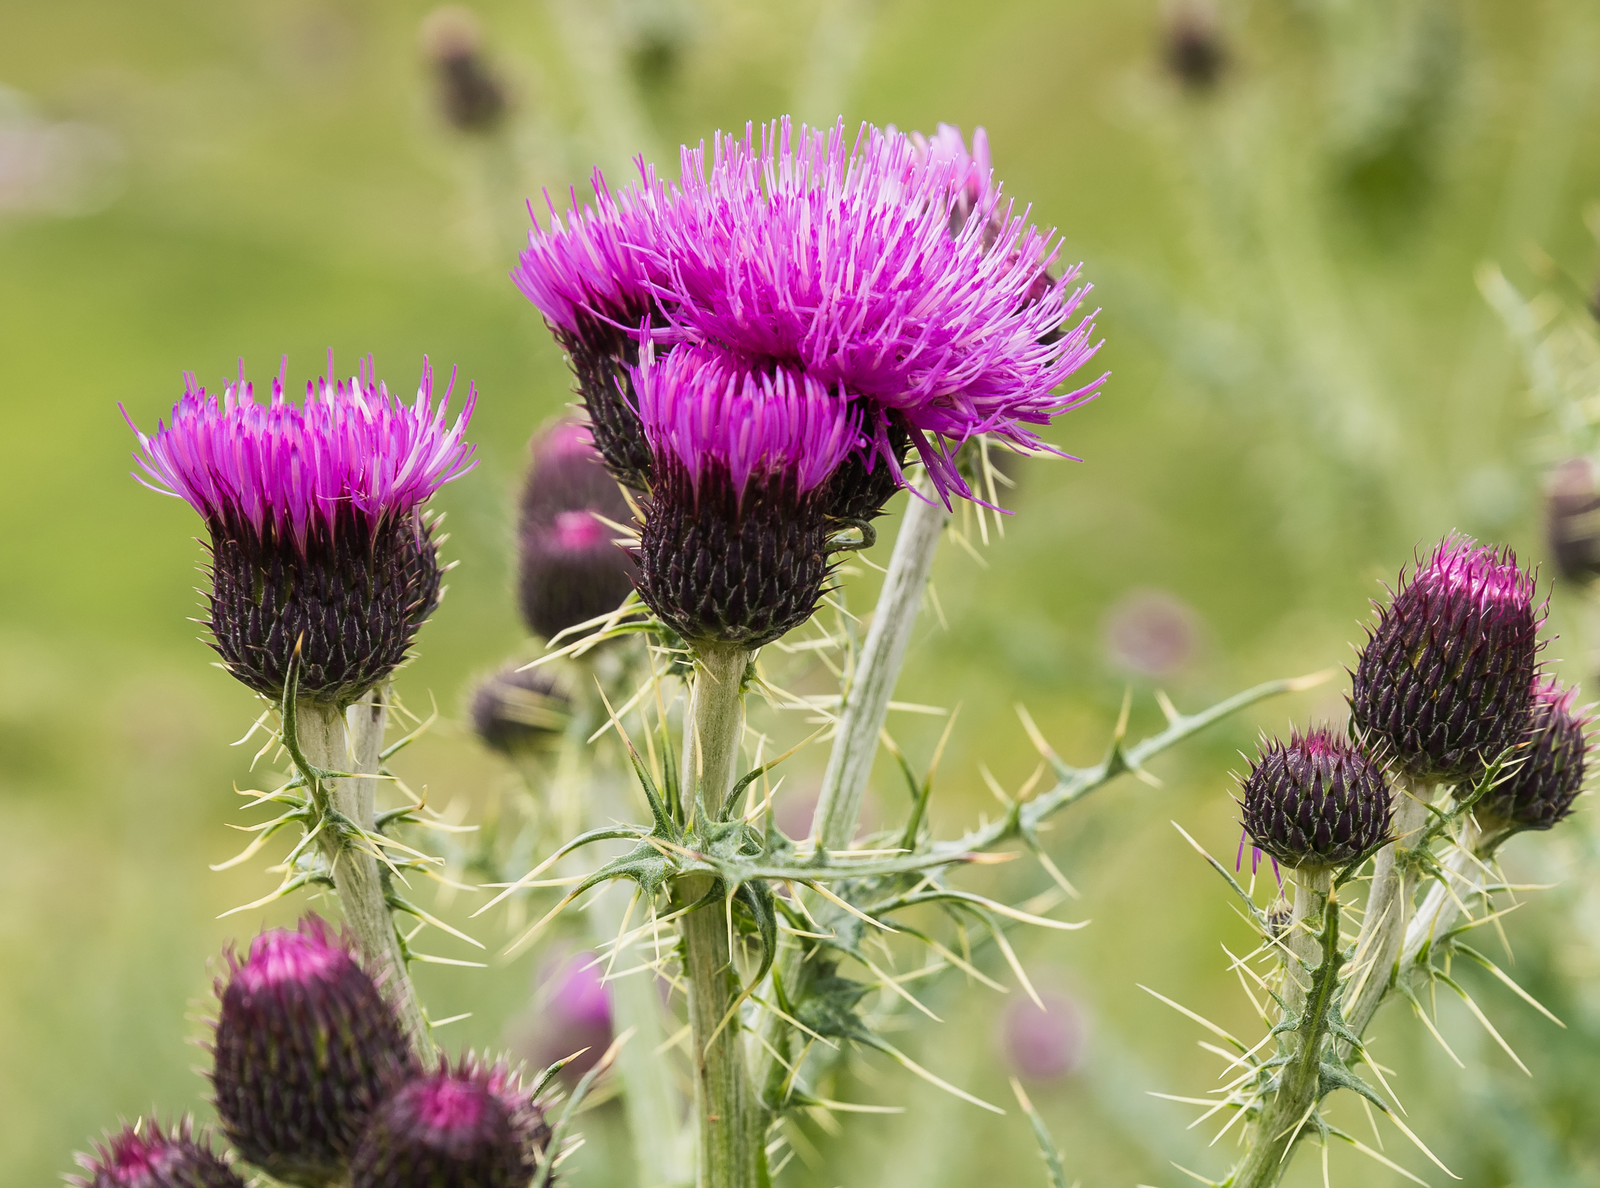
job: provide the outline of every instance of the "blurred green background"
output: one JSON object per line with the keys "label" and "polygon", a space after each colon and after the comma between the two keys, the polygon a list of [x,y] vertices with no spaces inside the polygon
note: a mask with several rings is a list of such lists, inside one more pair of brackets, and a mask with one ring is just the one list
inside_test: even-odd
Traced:
{"label": "blurred green background", "polygon": [[[562,356],[508,278],[529,197],[583,183],[596,162],[619,180],[639,150],[676,172],[671,146],[773,116],[988,129],[999,174],[1096,283],[1107,393],[1050,433],[1084,461],[1025,463],[1005,536],[972,556],[948,546],[903,687],[919,702],[963,706],[936,796],[943,832],[995,810],[978,768],[1015,790],[1037,761],[1011,708],[1022,701],[1069,760],[1096,759],[1131,681],[1137,731],[1157,721],[1148,693],[1159,684],[1190,709],[1257,681],[1344,664],[1372,598],[1418,546],[1460,527],[1540,560],[1539,475],[1562,446],[1528,402],[1520,358],[1473,280],[1484,261],[1583,316],[1597,251],[1584,214],[1600,193],[1600,11],[1591,0],[1257,0],[1219,5],[1001,0],[983,4],[902,0],[482,0],[482,59],[511,102],[497,131],[465,133],[444,118],[420,31],[430,6],[405,0],[0,0],[0,497],[7,509],[0,597],[0,1168],[7,1183],[48,1183],[118,1115],[204,1109],[198,1050],[215,956],[225,941],[292,917],[305,901],[217,920],[272,886],[258,864],[210,873],[241,842],[232,788],[258,786],[239,738],[260,710],[196,642],[197,522],[186,506],[135,486],[119,402],[147,430],[174,402],[185,370],[218,387],[239,365],[265,381],[286,353],[293,384],[370,351],[391,387],[408,392],[424,356],[478,384],[478,469],[440,495],[459,569],[400,686],[410,704],[457,716],[465,683],[524,643],[511,598],[511,500],[530,430],[569,399]],[[1160,764],[1164,787],[1118,786],[1059,821],[1053,853],[1085,896],[1064,914],[1095,921],[1080,933],[1019,937],[1039,983],[1079,1004],[1088,1038],[1076,1071],[1032,1087],[1074,1177],[1088,1186],[1186,1183],[1172,1161],[1216,1176],[1232,1151],[1147,1090],[1203,1094],[1220,1068],[1194,1025],[1132,988],[1145,983],[1254,1039],[1260,1032],[1218,946],[1250,943],[1212,877],[1167,822],[1176,820],[1220,856],[1238,843],[1228,772],[1258,730],[1343,714],[1340,681],[1232,723]],[[1375,1049],[1428,1145],[1472,1187],[1600,1185],[1600,909],[1592,812],[1551,834],[1514,841],[1506,863],[1521,882],[1560,883],[1508,920],[1517,977],[1569,1024],[1561,1033],[1483,976],[1465,980],[1535,1075],[1525,1078],[1457,1004],[1440,1004],[1440,1028],[1467,1065],[1462,1072],[1395,1006],[1378,1018]],[[907,1105],[899,1117],[849,1120],[785,1174],[794,1185],[1043,1184],[1026,1121],[983,1114],[874,1059],[861,1060],[853,1099]],[[929,993],[946,1022],[903,1036],[925,1065],[991,1100],[1008,1102],[995,996],[951,980]],[[474,1011],[446,1040],[495,1047],[527,1000],[535,959],[420,975],[435,1016]],[[403,761],[410,785],[476,818],[508,774],[447,720]],[[615,1112],[598,1109],[570,1173],[576,1185],[628,1183]],[[1591,677],[1580,596],[1555,589],[1551,656],[1570,680]],[[1334,1183],[1387,1185],[1400,1179],[1342,1148],[1332,1153]],[[918,766],[928,761],[938,721],[891,722]],[[1008,895],[1039,892],[1045,878],[1020,861],[999,880]],[[1387,1153],[1430,1179],[1425,1160],[1388,1129]],[[791,796],[815,784],[821,755],[801,760]],[[1305,1151],[1291,1181],[1319,1182],[1316,1152]],[[893,813],[897,776],[880,766],[878,798]],[[471,925],[494,949],[504,920],[486,915]],[[1337,1115],[1367,1133],[1353,1101]]]}

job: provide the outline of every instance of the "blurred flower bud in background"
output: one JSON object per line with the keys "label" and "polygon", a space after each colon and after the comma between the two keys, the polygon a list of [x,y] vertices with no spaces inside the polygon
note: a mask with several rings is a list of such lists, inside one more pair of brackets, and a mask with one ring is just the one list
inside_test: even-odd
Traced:
{"label": "blurred flower bud in background", "polygon": [[1102,638],[1106,657],[1111,666],[1146,677],[1157,678],[1169,677],[1186,666],[1197,651],[1200,634],[1200,618],[1191,607],[1170,593],[1152,589],[1137,589],[1128,592],[1112,607],[1103,621]]}
{"label": "blurred flower bud in background", "polygon": [[502,124],[510,106],[509,97],[503,84],[486,62],[482,50],[482,31],[477,17],[464,6],[452,5],[436,9],[423,20],[421,35],[423,52],[435,75],[437,100],[440,113],[449,124],[463,133],[478,134],[493,132]]}
{"label": "blurred flower bud in background", "polygon": [[1600,492],[1597,487],[1594,465],[1587,458],[1575,457],[1559,464],[1548,474],[1545,490],[1545,507],[1547,540],[1550,553],[1561,576],[1574,583],[1587,584],[1600,572]]}
{"label": "blurred flower bud in background", "polygon": [[542,960],[536,973],[533,998],[528,1008],[508,1025],[508,1047],[534,1069],[542,1069],[581,1050],[588,1049],[564,1068],[561,1075],[571,1084],[596,1064],[612,1040],[612,993],[603,980],[606,962],[591,951],[564,954],[554,953]]}
{"label": "blurred flower bud in background", "polygon": [[1215,5],[1207,0],[1183,0],[1167,7],[1164,16],[1162,55],[1164,67],[1190,93],[1208,93],[1216,86],[1229,64],[1229,56],[1220,26],[1220,19]]}
{"label": "blurred flower bud in background", "polygon": [[1012,1073],[1025,1081],[1040,1082],[1056,1081],[1071,1074],[1081,1063],[1087,1035],[1086,1019],[1079,1005],[1065,992],[1040,989],[1039,993],[1044,1009],[1023,994],[1010,997],[1002,1013],[998,1039],[1003,1059]]}

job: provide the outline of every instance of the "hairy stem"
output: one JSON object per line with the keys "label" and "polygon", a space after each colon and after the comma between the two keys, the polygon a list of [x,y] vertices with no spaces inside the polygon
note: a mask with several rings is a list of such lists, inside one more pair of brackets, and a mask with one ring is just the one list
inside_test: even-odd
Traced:
{"label": "hairy stem", "polygon": [[[691,1028],[699,1141],[698,1188],[755,1188],[768,1182],[762,1138],[765,1130],[743,1055],[742,1030],[736,1007],[741,985],[731,949],[728,923],[720,896],[680,921]],[[684,731],[682,789],[691,796],[696,822],[709,823],[718,813],[730,787],[743,724],[742,682],[751,654],[744,648],[706,643],[699,646]],[[674,888],[674,907],[688,906],[711,894],[716,887],[710,875],[693,875]]]}
{"label": "hairy stem", "polygon": [[1469,813],[1464,818],[1456,848],[1442,862],[1444,878],[1434,882],[1407,928],[1399,959],[1399,974],[1406,976],[1426,949],[1453,927],[1461,912],[1461,904],[1483,886],[1483,871],[1478,851],[1483,837],[1475,817]]}
{"label": "hairy stem", "polygon": [[1279,1053],[1282,1060],[1275,1091],[1252,1126],[1245,1160],[1227,1182],[1231,1188],[1274,1188],[1287,1170],[1291,1148],[1305,1132],[1308,1117],[1321,1095],[1321,1050],[1328,1026],[1328,1013],[1337,983],[1339,914],[1337,900],[1332,897],[1332,869],[1324,867],[1301,869],[1292,873],[1295,886],[1292,922],[1283,942],[1292,955],[1284,958],[1282,1022],[1295,1024],[1280,1034]]}
{"label": "hairy stem", "polygon": [[849,846],[857,827],[868,779],[878,749],[879,739],[921,603],[941,534],[951,516],[926,478],[909,501],[864,646],[845,697],[838,731],[835,737],[814,818],[813,835],[821,848],[840,849]]}
{"label": "hairy stem", "polygon": [[[386,977],[385,986],[416,1051],[427,1062],[435,1052],[429,1028],[409,975],[387,896],[387,877],[369,843],[343,836],[339,830],[325,826],[320,838],[346,921],[370,965]],[[311,765],[327,770],[367,774],[331,781],[327,792],[332,809],[369,834],[375,830],[376,777],[387,715],[384,693],[379,688],[343,713],[334,707],[303,702],[297,707],[295,723],[301,750]]]}

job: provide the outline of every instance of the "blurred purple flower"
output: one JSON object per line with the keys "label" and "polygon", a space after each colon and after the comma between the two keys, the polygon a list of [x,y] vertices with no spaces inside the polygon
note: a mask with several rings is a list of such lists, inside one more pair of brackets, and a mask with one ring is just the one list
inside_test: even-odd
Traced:
{"label": "blurred purple flower", "polygon": [[534,1068],[539,1070],[582,1049],[588,1049],[564,1068],[562,1076],[573,1082],[595,1065],[612,1039],[612,993],[603,980],[604,966],[592,952],[584,951],[563,956],[540,966],[532,1005],[511,1026],[510,1047]]}
{"label": "blurred purple flower", "polygon": [[1192,658],[1198,644],[1199,622],[1197,614],[1184,602],[1163,590],[1131,590],[1111,608],[1104,621],[1102,635],[1107,657],[1114,666],[1148,677],[1167,677],[1182,669]]}
{"label": "blurred purple flower", "polygon": [[1003,1056],[1010,1070],[1025,1081],[1051,1081],[1065,1077],[1077,1068],[1082,1058],[1087,1030],[1084,1015],[1073,999],[1061,992],[1040,991],[1044,1009],[1022,995],[1013,995],[1002,1012],[999,1038]]}

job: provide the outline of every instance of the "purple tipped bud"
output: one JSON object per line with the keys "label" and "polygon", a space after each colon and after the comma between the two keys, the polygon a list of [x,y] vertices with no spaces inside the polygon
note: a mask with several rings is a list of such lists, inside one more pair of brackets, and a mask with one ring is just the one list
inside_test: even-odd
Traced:
{"label": "purple tipped bud", "polygon": [[1600,574],[1600,489],[1593,464],[1587,458],[1573,458],[1556,467],[1549,477],[1546,488],[1546,524],[1548,547],[1562,578],[1579,584],[1587,584]]}
{"label": "purple tipped bud", "polygon": [[769,374],[744,373],[730,360],[704,348],[682,346],[657,364],[648,360],[637,374],[641,416],[654,451],[652,490],[639,553],[641,595],[661,619],[689,641],[720,641],[755,648],[778,638],[811,617],[829,570],[828,480],[861,440],[858,413],[809,377],[778,369]]}
{"label": "purple tipped bud", "polygon": [[547,668],[524,669],[512,664],[483,680],[474,691],[470,706],[470,718],[476,734],[490,748],[509,756],[553,748],[570,722],[571,700],[555,676]]}
{"label": "purple tipped bud", "polygon": [[1539,616],[1533,604],[1534,578],[1519,568],[1510,549],[1481,548],[1468,538],[1453,535],[1437,546],[1379,612],[1379,620],[1360,655],[1350,700],[1352,729],[1370,743],[1382,746],[1410,778],[1425,782],[1469,780],[1525,734],[1530,715],[1530,694],[1537,668]]}
{"label": "purple tipped bud", "polygon": [[338,1182],[373,1108],[402,1077],[417,1070],[396,1015],[371,976],[357,962],[348,943],[316,916],[307,916],[296,931],[277,929],[259,934],[242,964],[228,952],[229,977],[218,985],[221,1007],[215,1028],[213,1081],[216,1108],[227,1136],[243,1157],[287,1183],[317,1188]]}
{"label": "purple tipped bud", "polygon": [[1575,709],[1577,689],[1565,690],[1552,677],[1537,685],[1533,693],[1533,712],[1524,747],[1512,758],[1515,765],[1500,783],[1491,789],[1478,807],[1478,814],[1488,822],[1502,823],[1514,829],[1547,830],[1567,816],[1582,788],[1590,742],[1586,732],[1593,719]]}
{"label": "purple tipped bud", "polygon": [[435,1072],[415,1076],[395,1092],[374,1115],[351,1164],[350,1188],[526,1188],[537,1167],[537,1158],[549,1143],[551,1132],[540,1109],[502,1064],[485,1070],[469,1057],[454,1067],[443,1061]]}
{"label": "purple tipped bud", "polygon": [[156,1121],[143,1118],[97,1145],[95,1156],[80,1155],[76,1158],[87,1174],[67,1177],[67,1182],[77,1188],[244,1188],[244,1180],[222,1159],[214,1153],[204,1138],[196,1142],[187,1119],[166,1130]]}
{"label": "purple tipped bud", "polygon": [[506,92],[485,61],[482,53],[481,32],[477,19],[468,9],[454,5],[434,10],[422,23],[422,49],[435,73],[439,108],[447,122],[460,131],[468,133],[486,133],[495,130],[502,122],[509,106]]}
{"label": "purple tipped bud", "polygon": [[1082,1060],[1087,1030],[1082,1010],[1065,994],[1044,991],[1040,996],[1044,1009],[1027,998],[1015,996],[1009,1001],[1002,1015],[1000,1038],[1005,1062],[1021,1079],[1038,1082],[1059,1080],[1073,1072]]}
{"label": "purple tipped bud", "polygon": [[1303,735],[1295,732],[1288,744],[1268,743],[1242,784],[1244,827],[1255,848],[1289,867],[1344,865],[1389,838],[1391,827],[1391,795],[1381,769],[1349,740],[1325,728]]}
{"label": "purple tipped bud", "polygon": [[190,381],[169,423],[148,437],[136,429],[143,482],[161,492],[181,496],[202,515],[210,532],[213,588],[208,602],[214,646],[233,675],[260,694],[279,700],[297,649],[300,657],[298,692],[310,700],[348,705],[382,680],[404,660],[417,631],[439,603],[441,572],[430,528],[419,509],[438,487],[469,469],[472,450],[462,438],[475,396],[452,426],[445,420],[445,400],[433,408],[431,371],[426,366],[416,404],[407,407],[372,379],[369,360],[360,379],[338,383],[330,376],[311,385],[301,406],[287,402],[280,374],[268,405],[255,403],[251,384],[228,385],[220,402]]}

